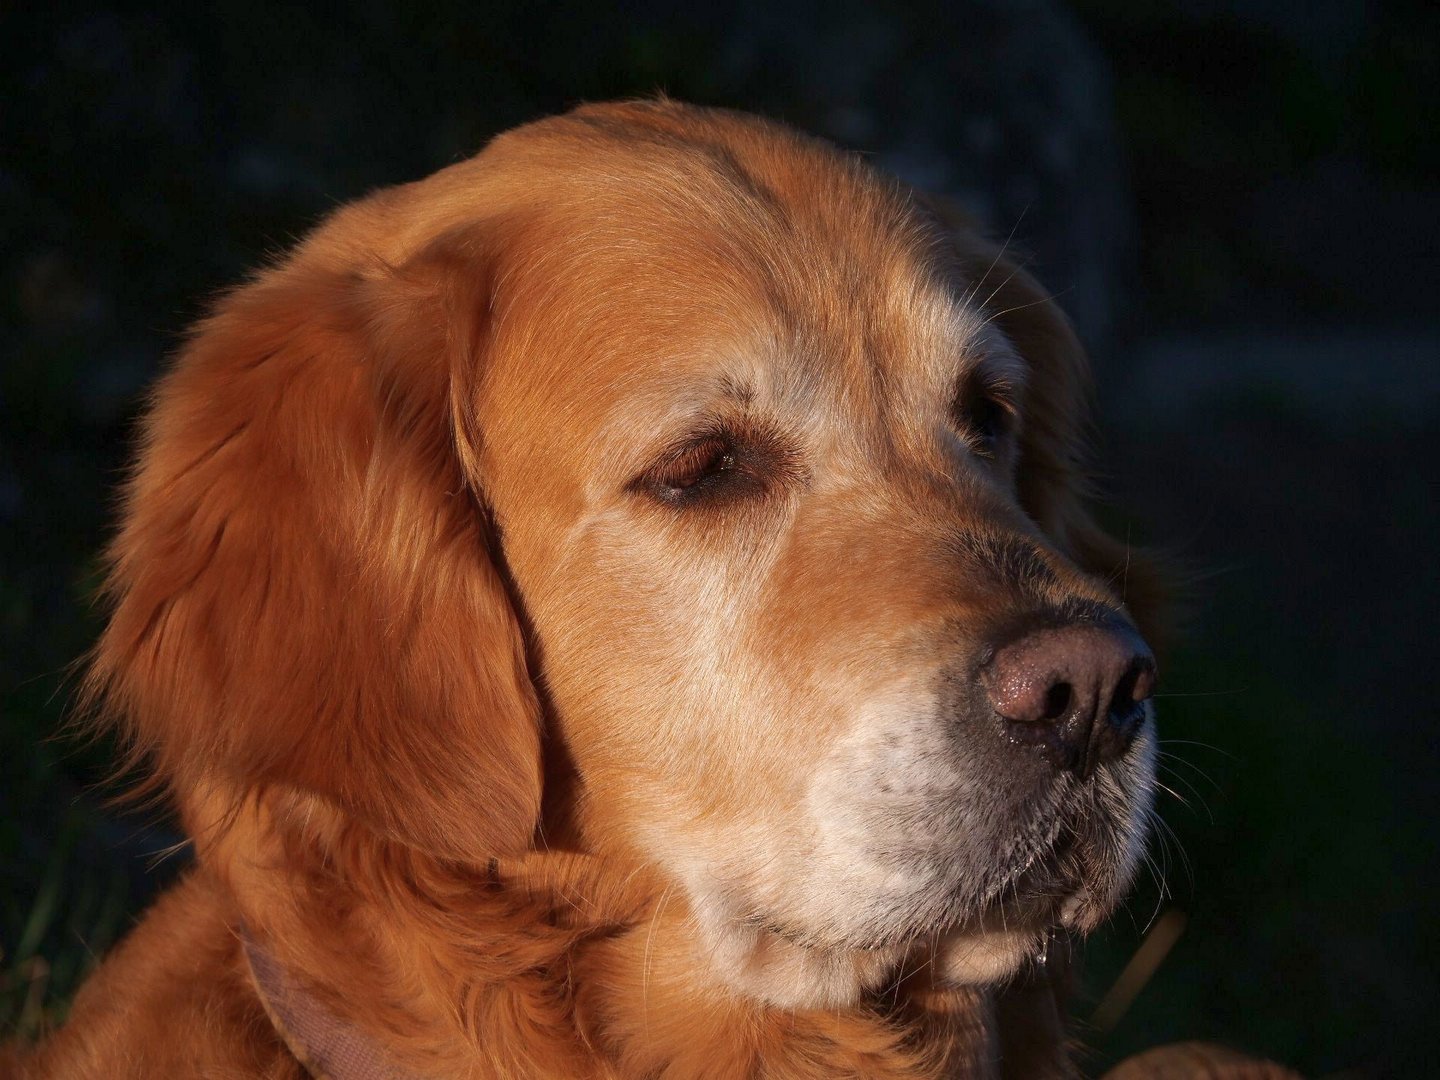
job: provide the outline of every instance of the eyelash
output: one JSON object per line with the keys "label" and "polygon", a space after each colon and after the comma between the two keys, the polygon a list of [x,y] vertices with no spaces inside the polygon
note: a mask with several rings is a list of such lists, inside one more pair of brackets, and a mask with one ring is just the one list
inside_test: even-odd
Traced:
{"label": "eyelash", "polygon": [[[724,493],[740,481],[761,482],[755,470],[745,466],[747,453],[729,433],[717,433],[698,437],[669,454],[664,459],[633,482],[632,487],[673,505],[684,505]],[[971,381],[961,392],[952,409],[952,418],[978,454],[994,458],[1000,442],[1012,431],[1015,417],[1014,406],[994,387]]]}
{"label": "eyelash", "polygon": [[735,449],[729,439],[719,436],[710,436],[687,446],[669,458],[647,476],[650,485],[673,501],[693,497],[689,493],[712,486],[726,474],[734,472],[736,465]]}
{"label": "eyelash", "polygon": [[1000,442],[1012,431],[1014,420],[1014,407],[996,387],[972,381],[961,391],[952,410],[953,422],[971,438],[967,439],[981,456],[994,457]]}
{"label": "eyelash", "polygon": [[729,429],[713,429],[694,433],[688,440],[662,455],[659,461],[631,482],[630,489],[674,507],[721,505],[735,500],[761,496],[806,480],[801,460],[786,441],[762,430],[741,434]]}

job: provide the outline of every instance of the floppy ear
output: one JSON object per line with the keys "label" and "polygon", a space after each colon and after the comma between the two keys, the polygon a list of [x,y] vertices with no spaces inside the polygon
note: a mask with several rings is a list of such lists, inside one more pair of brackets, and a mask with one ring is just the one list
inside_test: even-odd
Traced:
{"label": "floppy ear", "polygon": [[1087,469],[1093,391],[1088,361],[1071,323],[1047,290],[994,246],[984,240],[960,212],[935,200],[924,201],[951,230],[961,280],[971,283],[975,301],[1008,338],[1029,368],[1016,482],[1021,503],[1055,545],[1082,568],[1106,581],[1121,597],[1143,633],[1155,647],[1167,637],[1165,576],[1152,555],[1113,538],[1095,521],[1090,508],[1093,493]]}
{"label": "floppy ear", "polygon": [[451,237],[397,269],[344,272],[296,259],[231,294],[199,329],[155,394],[111,563],[113,616],[95,651],[91,682],[162,783],[180,794],[217,779],[237,793],[278,784],[318,794],[385,834],[449,858],[480,859],[529,846],[540,801],[539,705],[527,674],[522,638],[490,546],[485,516],[466,464],[476,457],[466,442],[468,390],[485,350],[488,264],[482,245]]}

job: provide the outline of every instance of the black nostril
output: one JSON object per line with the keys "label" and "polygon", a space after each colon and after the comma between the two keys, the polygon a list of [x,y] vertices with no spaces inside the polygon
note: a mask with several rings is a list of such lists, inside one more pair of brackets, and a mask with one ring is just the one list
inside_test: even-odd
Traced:
{"label": "black nostril", "polygon": [[1110,701],[1107,718],[1115,736],[1127,743],[1144,717],[1143,703],[1153,692],[1155,680],[1153,662],[1146,657],[1135,661],[1117,684]]}
{"label": "black nostril", "polygon": [[1072,696],[1072,688],[1068,682],[1058,682],[1050,688],[1046,695],[1043,710],[1039,718],[1042,721],[1057,721],[1065,715],[1069,707]]}
{"label": "black nostril", "polygon": [[1114,717],[1127,717],[1136,709],[1137,703],[1134,694],[1139,675],[1137,670],[1132,669],[1118,683],[1110,702],[1108,712]]}
{"label": "black nostril", "polygon": [[1135,659],[1116,685],[1110,704],[1110,711],[1117,715],[1127,715],[1134,711],[1153,694],[1156,679],[1153,660],[1147,655]]}
{"label": "black nostril", "polygon": [[1102,620],[1040,627],[989,651],[979,674],[994,712],[1012,742],[1039,747],[1058,767],[1087,775],[1100,763],[1124,754],[1143,722],[1145,713],[1142,703],[1154,692],[1155,672],[1153,656],[1133,628],[1118,621]]}

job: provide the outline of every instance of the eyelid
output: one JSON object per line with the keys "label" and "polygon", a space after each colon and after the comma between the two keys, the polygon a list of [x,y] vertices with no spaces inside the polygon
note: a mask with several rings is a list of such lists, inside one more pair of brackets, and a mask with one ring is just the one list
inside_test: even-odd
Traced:
{"label": "eyelid", "polygon": [[984,394],[1004,411],[1006,423],[1013,427],[1017,425],[1021,414],[1030,368],[1012,342],[994,323],[990,322],[962,348],[962,358],[955,401],[958,408],[975,395]]}
{"label": "eyelid", "polygon": [[1020,415],[1017,388],[1004,371],[971,369],[963,379],[950,408],[950,418],[962,440],[975,455],[988,460],[997,460],[1006,456],[1008,448],[1019,434]]}
{"label": "eyelid", "polygon": [[[761,494],[808,480],[808,475],[797,447],[780,433],[763,426],[717,422],[696,428],[659,449],[651,463],[628,485],[629,489],[670,504],[717,502]],[[709,466],[692,484],[677,484],[687,469]]]}
{"label": "eyelid", "polygon": [[[744,444],[728,426],[716,423],[701,425],[678,437],[673,438],[652,453],[651,461],[627,485],[628,490],[665,503],[676,505],[693,500],[698,502],[708,495],[718,495],[738,473],[737,461],[744,450]],[[692,469],[700,474],[691,479]],[[713,464],[719,467],[706,469]]]}
{"label": "eyelid", "polygon": [[1014,413],[1017,408],[1017,388],[1002,376],[981,374],[969,383],[968,388],[988,398],[1008,412]]}
{"label": "eyelid", "polygon": [[1000,374],[975,372],[968,375],[962,382],[956,394],[952,408],[958,414],[963,415],[973,403],[982,399],[997,408],[1008,424],[1013,424],[1020,416],[1018,388]]}
{"label": "eyelid", "polygon": [[651,481],[662,486],[683,489],[691,487],[699,480],[694,475],[717,463],[723,469],[733,464],[734,450],[731,440],[721,435],[713,434],[691,440],[669,453],[646,473]]}

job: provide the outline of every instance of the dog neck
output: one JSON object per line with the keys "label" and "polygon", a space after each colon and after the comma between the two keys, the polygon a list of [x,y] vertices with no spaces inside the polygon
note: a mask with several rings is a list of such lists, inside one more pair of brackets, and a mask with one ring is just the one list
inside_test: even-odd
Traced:
{"label": "dog neck", "polygon": [[329,1010],[307,987],[291,976],[242,924],[237,930],[246,967],[265,1014],[292,1055],[312,1076],[335,1080],[421,1080],[418,1076],[392,1060],[384,1047],[367,1033]]}
{"label": "dog neck", "polygon": [[[242,938],[255,991],[293,1054],[317,1074],[336,1080],[487,1075],[476,1064],[484,1061],[493,1075],[590,1077],[724,1075],[939,1077],[998,1075],[1000,1039],[993,996],[980,989],[936,986],[922,970],[847,1009],[780,1009],[715,986],[698,963],[690,913],[640,867],[619,867],[585,853],[536,853],[476,870],[439,862],[409,848],[355,835],[349,825],[310,810],[304,830],[257,806],[255,814],[230,814],[226,828],[199,845],[202,863],[215,872],[240,911]],[[1027,1075],[1068,1075],[1059,1067]]]}

